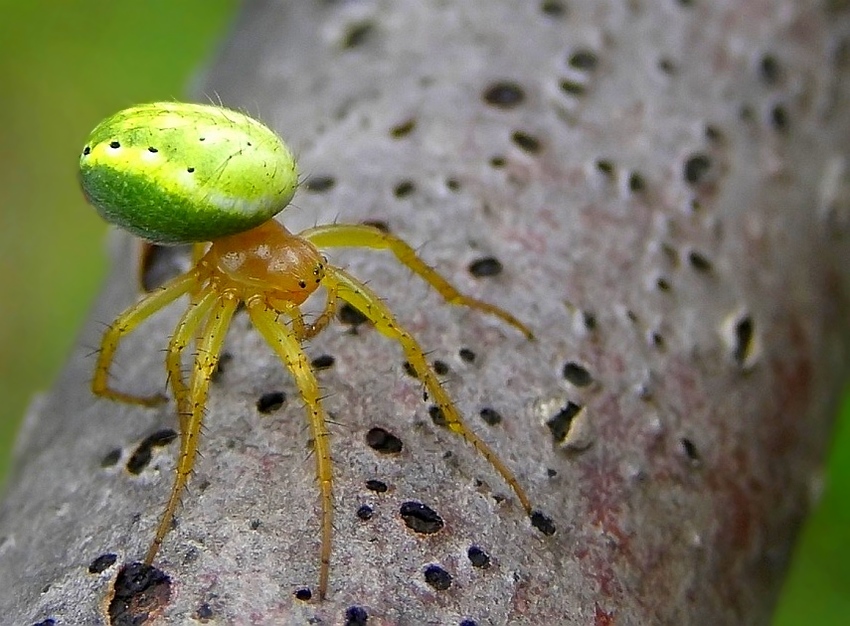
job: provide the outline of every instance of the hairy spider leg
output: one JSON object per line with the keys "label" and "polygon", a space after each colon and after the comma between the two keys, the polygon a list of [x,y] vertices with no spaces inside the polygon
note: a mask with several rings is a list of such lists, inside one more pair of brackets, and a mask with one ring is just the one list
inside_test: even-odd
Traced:
{"label": "hairy spider leg", "polygon": [[166,355],[166,367],[176,403],[181,433],[187,430],[192,413],[189,388],[183,377],[183,352],[193,340],[197,341],[202,324],[219,296],[217,292],[210,290],[205,290],[199,298],[198,302],[190,305],[182,316],[169,343]]}
{"label": "hairy spider leg", "polygon": [[[204,412],[211,378],[217,364],[221,348],[232,317],[240,300],[233,294],[226,292],[213,292],[215,298],[197,345],[197,352],[191,377],[188,401],[190,411],[187,416],[181,416],[181,437],[180,450],[175,479],[167,505],[158,525],[154,540],[145,557],[145,564],[151,565],[171,526],[181,496],[191,474],[196,459]],[[191,324],[187,323],[184,327],[187,342],[192,331]]]}
{"label": "hairy spider leg", "polygon": [[363,247],[390,250],[400,262],[430,284],[448,303],[479,310],[497,317],[521,331],[529,340],[534,338],[532,331],[509,312],[489,303],[462,294],[434,269],[419,258],[413,248],[403,240],[372,226],[364,225],[331,224],[318,226],[302,231],[297,235],[310,241],[320,249],[328,247]]}
{"label": "hairy spider leg", "polygon": [[[192,341],[200,342],[200,333],[212,307],[219,298],[219,294],[211,289],[202,292],[198,291],[198,301],[192,303],[184,312],[169,343],[166,355],[166,367],[176,403],[181,437],[181,453],[183,449],[183,437],[190,432],[193,413],[189,388],[183,377],[183,352]],[[173,487],[163,518],[158,526],[157,534],[164,525],[164,534],[168,532],[182,488],[177,488],[176,495]],[[150,564],[156,556],[164,538],[157,535],[146,556],[146,563]],[[175,481],[179,480],[179,465],[175,469]]]}
{"label": "hairy spider leg", "polygon": [[[210,246],[210,242],[196,242],[191,245],[190,258],[192,268],[197,268],[201,259],[202,259]],[[193,305],[197,303],[203,294],[203,281],[199,280],[190,294],[190,301]],[[197,342],[201,337],[197,336],[196,339]]]}
{"label": "hairy spider leg", "polygon": [[142,396],[125,393],[110,388],[108,380],[110,367],[112,363],[121,338],[133,331],[140,323],[192,289],[196,285],[197,273],[189,272],[171,280],[124,311],[109,327],[102,337],[97,363],[91,385],[92,392],[96,395],[123,402],[147,406],[155,406],[166,401],[166,397],[160,394],[149,396]]}
{"label": "hairy spider leg", "polygon": [[290,371],[294,378],[304,401],[312,436],[317,466],[316,470],[320,486],[322,511],[319,592],[320,600],[325,598],[328,585],[332,535],[332,497],[332,461],[328,431],[319,391],[319,387],[309,360],[301,347],[299,339],[294,330],[278,322],[276,313],[266,308],[264,303],[258,298],[248,302],[248,312],[253,324]]}
{"label": "hairy spider leg", "polygon": [[391,311],[377,295],[362,283],[340,268],[327,266],[325,280],[330,286],[338,290],[340,298],[354,306],[370,319],[381,333],[399,343],[407,359],[442,413],[450,430],[460,435],[468,442],[495,468],[516,494],[527,514],[531,516],[532,508],[528,497],[511,470],[503,463],[495,452],[466,425],[451,399],[442,387],[436,374],[428,363],[423,350],[414,337],[398,324]]}
{"label": "hairy spider leg", "polygon": [[192,244],[191,255],[191,261],[194,268],[198,263],[203,257],[210,246],[209,242],[197,242]]}

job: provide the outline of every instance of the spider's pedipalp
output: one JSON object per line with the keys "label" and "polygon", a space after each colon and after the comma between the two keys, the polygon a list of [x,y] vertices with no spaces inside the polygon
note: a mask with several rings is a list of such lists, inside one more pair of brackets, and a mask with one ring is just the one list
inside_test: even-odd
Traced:
{"label": "spider's pedipalp", "polygon": [[326,300],[325,305],[322,311],[311,324],[304,325],[298,337],[300,341],[305,341],[313,338],[326,328],[336,313],[337,305],[337,292],[333,285],[322,285],[326,287]]}

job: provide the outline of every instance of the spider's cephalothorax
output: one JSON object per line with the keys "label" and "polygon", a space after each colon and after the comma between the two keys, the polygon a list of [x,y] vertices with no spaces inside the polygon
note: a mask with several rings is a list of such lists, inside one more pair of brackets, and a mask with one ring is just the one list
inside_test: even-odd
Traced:
{"label": "spider's cephalothorax", "polygon": [[253,229],[216,240],[205,255],[199,260],[197,267],[201,279],[216,284],[216,289],[233,291],[234,295],[250,306],[254,300],[264,301],[268,307],[284,312],[300,305],[319,288],[325,276],[325,259],[313,244],[303,238],[292,235],[284,226],[273,219]]}
{"label": "spider's cephalothorax", "polygon": [[[107,376],[120,339],[151,315],[183,295],[190,294],[192,303],[184,312],[170,340],[166,355],[166,369],[177,407],[181,437],[174,486],[145,561],[151,564],[171,525],[175,510],[194,465],[209,386],[230,321],[238,305],[244,304],[252,322],[291,373],[305,403],[314,446],[322,506],[319,598],[325,597],[328,583],[332,525],[332,465],[328,431],[316,377],[301,344],[330,323],[340,299],[360,310],[382,334],[398,342],[406,358],[444,418],[448,428],[470,442],[508,482],[528,514],[532,512],[529,499],[508,467],[464,422],[414,337],[400,326],[386,304],[365,285],[340,268],[328,264],[320,249],[345,246],[390,250],[398,260],[429,283],[449,303],[470,307],[499,317],[531,338],[530,330],[509,313],[493,305],[462,295],[402,240],[371,226],[338,224],[318,226],[294,235],[271,218],[288,204],[297,185],[297,167],[286,145],[266,126],[238,112],[209,105],[157,103],[125,109],[97,126],[81,155],[81,184],[86,195],[106,219],[156,243],[196,242],[195,267],[146,296],[122,313],[104,334],[92,384],[93,393],[116,400],[150,406],[165,401],[162,396],[139,396],[111,389]],[[323,313],[306,323],[299,306],[321,286],[327,293]],[[182,370],[183,351],[194,343],[194,363],[187,380]]]}

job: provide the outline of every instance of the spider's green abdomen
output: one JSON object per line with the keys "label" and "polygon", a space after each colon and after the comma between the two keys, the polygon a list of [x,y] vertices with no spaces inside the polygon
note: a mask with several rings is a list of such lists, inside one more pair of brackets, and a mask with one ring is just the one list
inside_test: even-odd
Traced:
{"label": "spider's green abdomen", "polygon": [[269,220],[289,203],[297,186],[297,167],[291,152],[273,131],[258,121],[241,113],[217,106],[171,102],[162,102],[135,106],[121,111],[101,122],[92,133],[80,158],[80,179],[84,193],[103,218],[150,241],[171,244],[207,241],[248,230]]}

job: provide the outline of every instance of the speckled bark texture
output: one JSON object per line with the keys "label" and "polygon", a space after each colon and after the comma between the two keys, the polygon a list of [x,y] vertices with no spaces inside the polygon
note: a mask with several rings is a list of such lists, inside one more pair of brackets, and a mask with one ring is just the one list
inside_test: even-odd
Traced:
{"label": "speckled bark texture", "polygon": [[[463,441],[432,422],[416,381],[404,373],[401,351],[369,327],[337,322],[307,347],[311,357],[333,355],[334,365],[319,372],[334,430],[336,518],[329,598],[317,603],[319,507],[304,415],[293,381],[241,314],[226,341],[227,358],[211,392],[202,451],[184,508],[158,559],[159,577],[123,576],[111,623],[189,624],[767,624],[794,538],[814,495],[848,355],[850,12],[847,1],[768,1],[314,1],[248,1],[230,40],[199,90],[260,116],[284,135],[299,155],[306,183],[282,218],[293,230],[328,221],[382,221],[467,293],[499,303],[528,322],[539,336],[534,343],[490,318],[449,306],[391,258],[369,250],[330,255],[377,290],[446,369],[445,383],[474,429],[496,449],[558,529],[552,537],[535,529],[495,470]],[[0,513],[0,619],[4,623],[104,624],[120,568],[143,557],[168,492],[177,447],[161,429],[175,429],[174,406],[146,410],[94,399],[87,391],[99,330],[137,294],[130,239],[120,236],[114,274],[65,372],[51,394],[33,405],[17,448],[17,466]],[[119,356],[115,383],[138,393],[163,388],[163,348],[182,308],[176,305],[129,338]],[[411,529],[400,511],[409,502],[423,503],[441,517],[444,526],[429,534]],[[367,433],[380,427],[401,439],[401,452],[382,449]],[[258,399],[277,390],[287,395],[282,407],[258,412]]]}

